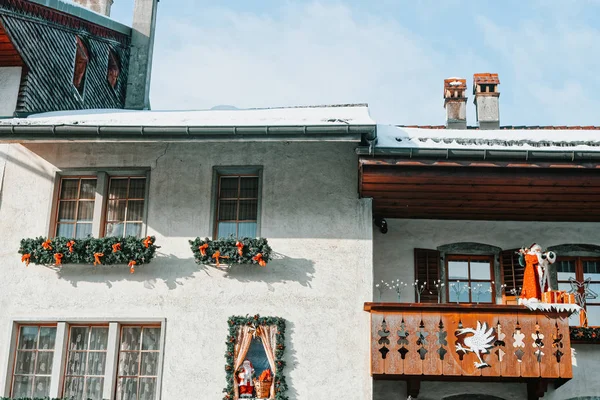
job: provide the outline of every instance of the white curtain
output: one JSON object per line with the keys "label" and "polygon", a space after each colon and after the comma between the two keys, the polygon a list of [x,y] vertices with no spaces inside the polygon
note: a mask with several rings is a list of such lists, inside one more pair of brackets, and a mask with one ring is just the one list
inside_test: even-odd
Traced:
{"label": "white curtain", "polygon": [[[262,341],[271,369],[273,373],[273,379],[276,372],[275,356],[276,346],[276,342],[277,326],[261,326],[259,332],[260,337]],[[274,400],[275,394],[275,380],[273,380],[270,391],[270,398]]]}
{"label": "white curtain", "polygon": [[252,339],[252,335],[250,332],[250,326],[245,325],[239,330],[236,342],[234,348],[234,362],[233,379],[234,395],[234,399],[239,399],[239,392],[237,374],[238,369],[240,368],[248,352]]}

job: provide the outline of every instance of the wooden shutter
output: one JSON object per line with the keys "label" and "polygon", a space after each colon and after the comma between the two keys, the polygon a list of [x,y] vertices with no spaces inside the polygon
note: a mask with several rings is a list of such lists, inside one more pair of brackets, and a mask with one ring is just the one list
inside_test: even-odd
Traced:
{"label": "wooden shutter", "polygon": [[524,267],[520,267],[519,260],[518,249],[502,250],[500,257],[501,265],[502,283],[507,285],[505,292],[507,296],[511,296],[510,290],[517,289],[517,292],[523,286]]}
{"label": "wooden shutter", "polygon": [[[433,281],[440,279],[440,253],[436,250],[414,248],[415,278],[419,280],[419,287],[423,281],[426,283],[425,289],[421,295],[421,303],[438,303],[438,293]],[[415,295],[415,302],[416,300],[416,293]]]}

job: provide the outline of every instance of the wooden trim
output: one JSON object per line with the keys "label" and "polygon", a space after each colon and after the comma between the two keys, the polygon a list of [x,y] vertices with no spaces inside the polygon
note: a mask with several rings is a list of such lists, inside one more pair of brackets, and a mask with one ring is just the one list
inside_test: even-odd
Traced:
{"label": "wooden trim", "polygon": [[[529,309],[521,305],[503,305],[484,303],[486,304],[448,303],[436,304],[430,303],[405,303],[383,302],[365,302],[363,307],[364,311],[370,312],[375,311],[387,312],[400,311],[412,311],[421,309],[444,312],[466,312],[474,309],[478,312],[503,313],[516,313],[522,311],[529,311]],[[560,315],[568,315],[568,312],[559,312]]]}

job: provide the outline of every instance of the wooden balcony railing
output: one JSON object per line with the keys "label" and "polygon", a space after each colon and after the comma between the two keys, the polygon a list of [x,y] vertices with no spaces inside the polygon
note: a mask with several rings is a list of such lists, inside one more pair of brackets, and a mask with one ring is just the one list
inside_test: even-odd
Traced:
{"label": "wooden balcony railing", "polygon": [[497,305],[372,303],[365,303],[364,310],[371,313],[371,373],[374,377],[413,380],[455,377],[470,380],[500,380],[509,379],[522,381],[526,378],[563,381],[572,378],[572,367],[571,350],[567,313],[532,311],[522,306]]}

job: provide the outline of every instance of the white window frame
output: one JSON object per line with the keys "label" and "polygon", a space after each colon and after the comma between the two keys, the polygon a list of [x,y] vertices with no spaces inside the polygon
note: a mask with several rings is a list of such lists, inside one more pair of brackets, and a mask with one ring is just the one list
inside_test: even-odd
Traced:
{"label": "white window frame", "polygon": [[54,181],[54,191],[50,208],[50,216],[48,238],[56,237],[58,208],[61,183],[63,178],[90,177],[95,177],[97,179],[92,226],[92,237],[99,238],[104,236],[104,227],[106,218],[109,183],[111,177],[145,177],[146,181],[142,227],[140,237],[145,237],[147,233],[147,221],[149,197],[150,175],[150,169],[146,168],[139,168],[135,169],[101,169],[97,170],[81,169],[71,169],[57,172]]}
{"label": "white window frame", "polygon": [[4,363],[4,373],[0,375],[0,396],[10,397],[12,386],[13,372],[16,354],[16,347],[18,338],[19,326],[24,325],[56,324],[56,334],[49,398],[62,398],[64,387],[65,370],[67,359],[68,340],[70,325],[107,324],[109,328],[107,354],[102,399],[116,400],[116,391],[120,334],[122,325],[160,325],[161,330],[160,343],[161,349],[159,354],[156,387],[156,400],[161,400],[161,392],[164,360],[165,344],[166,318],[131,318],[120,319],[116,322],[104,319],[90,318],[52,319],[18,318],[11,321],[9,338]]}

